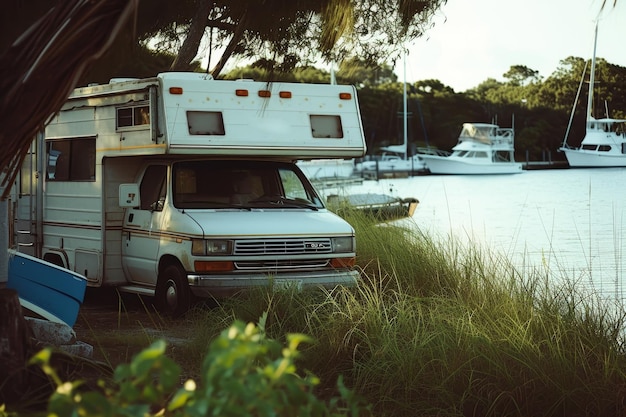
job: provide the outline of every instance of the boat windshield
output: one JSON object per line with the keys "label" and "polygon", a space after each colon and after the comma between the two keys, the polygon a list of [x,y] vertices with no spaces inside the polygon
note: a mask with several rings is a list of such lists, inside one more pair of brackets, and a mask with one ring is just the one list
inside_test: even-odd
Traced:
{"label": "boat windshield", "polygon": [[480,125],[472,124],[466,123],[468,124],[464,124],[461,132],[460,137],[463,140],[471,140],[487,144],[491,144],[491,138],[495,133],[495,126],[485,125]]}
{"label": "boat windshield", "polygon": [[618,119],[592,119],[587,122],[587,129],[592,130],[617,133],[615,134],[619,135],[624,135],[626,131],[626,121]]}
{"label": "boat windshield", "polygon": [[322,201],[304,175],[294,164],[265,161],[215,161],[205,160],[179,162],[174,164],[172,185],[174,206],[181,209],[210,209],[229,208],[242,209],[265,208],[303,208],[316,210],[324,207]]}
{"label": "boat windshield", "polygon": [[462,128],[459,138],[459,142],[469,140],[489,145],[500,144],[513,145],[513,128],[500,128],[499,126],[491,124],[471,123],[465,123]]}

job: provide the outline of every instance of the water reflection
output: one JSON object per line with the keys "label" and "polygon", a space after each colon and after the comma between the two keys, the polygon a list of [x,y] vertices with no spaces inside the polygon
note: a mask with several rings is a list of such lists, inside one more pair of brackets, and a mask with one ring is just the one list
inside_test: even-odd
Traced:
{"label": "water reflection", "polygon": [[624,218],[626,207],[626,194],[622,189],[626,181],[626,169],[617,168],[526,171],[520,175],[476,176],[453,175],[449,176],[429,175],[409,178],[372,181],[331,192],[357,193],[372,192],[392,194],[399,197],[417,197],[420,203],[413,217],[415,226],[439,239],[453,237],[461,242],[483,245],[504,255],[520,268],[542,267],[546,269],[554,279],[568,279],[589,290],[596,291],[609,300],[624,300],[624,270],[626,266],[624,255]]}

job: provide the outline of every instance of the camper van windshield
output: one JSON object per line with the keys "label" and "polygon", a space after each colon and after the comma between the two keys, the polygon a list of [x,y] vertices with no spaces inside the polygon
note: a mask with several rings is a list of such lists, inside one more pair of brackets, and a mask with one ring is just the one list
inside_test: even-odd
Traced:
{"label": "camper van windshield", "polygon": [[255,208],[302,208],[316,210],[324,207],[322,201],[303,174],[292,164],[264,161],[207,161],[187,161],[174,164],[172,185],[175,207],[182,209]]}

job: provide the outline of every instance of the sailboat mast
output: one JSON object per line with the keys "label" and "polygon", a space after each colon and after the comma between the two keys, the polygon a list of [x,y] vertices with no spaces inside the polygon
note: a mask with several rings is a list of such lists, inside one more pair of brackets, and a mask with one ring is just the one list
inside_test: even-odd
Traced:
{"label": "sailboat mast", "polygon": [[589,87],[588,99],[587,108],[587,120],[591,120],[593,117],[593,92],[595,80],[595,74],[596,52],[597,39],[598,27],[598,22],[596,19],[594,38],[594,43],[590,74]]}
{"label": "sailboat mast", "polygon": [[407,111],[407,94],[406,71],[406,51],[405,49],[403,60],[403,79],[404,77],[403,84],[403,128],[404,150],[404,160],[408,159],[408,125],[407,118],[408,120]]}

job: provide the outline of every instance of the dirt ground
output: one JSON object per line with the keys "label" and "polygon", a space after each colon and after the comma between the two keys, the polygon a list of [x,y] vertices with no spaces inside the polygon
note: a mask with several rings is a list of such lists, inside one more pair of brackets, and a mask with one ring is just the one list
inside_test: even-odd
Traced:
{"label": "dirt ground", "polygon": [[119,293],[115,289],[97,288],[88,288],[76,322],[74,326],[77,340],[93,346],[93,359],[107,363],[114,368],[117,364],[130,362],[133,356],[158,338],[177,339],[184,337],[186,331],[180,322],[164,316],[157,312],[150,297],[141,297],[135,294]]}

